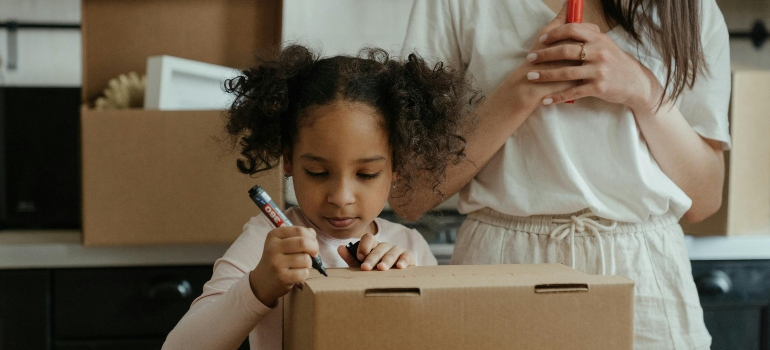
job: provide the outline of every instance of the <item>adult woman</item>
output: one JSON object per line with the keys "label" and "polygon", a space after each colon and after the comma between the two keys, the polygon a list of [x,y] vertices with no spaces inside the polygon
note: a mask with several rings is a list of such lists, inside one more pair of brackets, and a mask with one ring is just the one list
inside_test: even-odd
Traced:
{"label": "adult woman", "polygon": [[[711,340],[705,328],[678,219],[700,221],[720,207],[724,167],[722,151],[730,148],[727,115],[730,86],[728,37],[724,20],[714,0],[586,0],[584,24],[565,24],[564,11],[558,14],[562,0],[455,1],[416,1],[404,49],[420,51],[427,59],[439,59],[464,69],[488,97],[479,109],[477,130],[468,136],[467,161],[447,169],[447,181],[439,188],[447,196],[460,191],[460,211],[469,214],[458,235],[453,264],[562,262],[588,273],[622,274],[636,281],[635,343],[636,349],[708,349]],[[428,186],[412,188],[412,195],[390,199],[398,213],[412,220],[442,201]]]}

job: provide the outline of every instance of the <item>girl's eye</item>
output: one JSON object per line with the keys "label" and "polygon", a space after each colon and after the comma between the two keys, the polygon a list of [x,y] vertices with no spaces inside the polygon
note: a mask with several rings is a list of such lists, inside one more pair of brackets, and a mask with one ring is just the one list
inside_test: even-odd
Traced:
{"label": "girl's eye", "polygon": [[377,178],[380,174],[382,172],[379,172],[371,174],[361,173],[359,173],[356,175],[365,180],[371,180]]}
{"label": "girl's eye", "polygon": [[316,178],[324,177],[324,176],[328,175],[328,172],[312,172],[308,170],[305,170],[306,174],[311,177]]}

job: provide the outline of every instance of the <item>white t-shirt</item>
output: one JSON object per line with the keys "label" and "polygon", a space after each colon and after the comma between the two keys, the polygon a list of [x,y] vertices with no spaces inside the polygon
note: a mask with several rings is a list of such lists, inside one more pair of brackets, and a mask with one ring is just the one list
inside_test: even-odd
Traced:
{"label": "white t-shirt", "polygon": [[[251,349],[282,349],[282,297],[276,307],[270,308],[261,303],[253,294],[249,281],[249,272],[255,268],[261,258],[267,233],[273,229],[272,223],[261,213],[244,225],[244,231],[223,256],[215,262],[212,278],[204,286],[202,295],[194,300],[190,309],[171,332],[164,343],[163,349],[236,349],[248,335]],[[424,237],[416,230],[379,218],[374,218],[377,229],[375,236],[379,242],[387,242],[412,251],[418,266],[438,265]],[[344,268],[348,267],[337,251],[338,246],[356,242],[358,239],[339,240],[327,235],[319,228],[311,223],[301,211],[294,207],[286,211],[286,215],[294,225],[315,228],[317,235],[321,258],[326,268]]]}
{"label": "white t-shirt", "polygon": [[[649,150],[629,108],[596,98],[583,98],[574,103],[543,106],[534,111],[481,171],[460,193],[459,211],[467,213],[487,207],[505,214],[523,216],[573,213],[587,208],[603,218],[628,222],[644,222],[650,217],[672,212],[679,218],[691,207],[691,200],[659,167]],[[464,68],[476,87],[484,93],[491,92],[506,76],[523,62],[533,46],[538,32],[557,15],[541,0],[446,0],[440,1],[416,0],[402,53],[407,54],[415,51],[429,61],[440,60],[451,65]],[[730,146],[727,112],[729,104],[731,78],[729,63],[728,33],[723,17],[714,0],[702,0],[702,45],[710,75],[698,76],[694,89],[685,91],[676,101],[676,105],[694,130],[703,137],[720,141],[726,151]],[[652,45],[638,45],[619,25],[607,34],[622,49],[635,57],[652,71],[663,84],[665,80],[665,66]]]}

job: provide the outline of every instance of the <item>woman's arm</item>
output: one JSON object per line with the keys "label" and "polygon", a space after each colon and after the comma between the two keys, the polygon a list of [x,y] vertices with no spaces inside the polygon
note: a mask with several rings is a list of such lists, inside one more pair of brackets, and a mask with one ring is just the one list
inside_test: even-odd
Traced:
{"label": "woman's arm", "polygon": [[656,111],[635,111],[636,120],[645,138],[650,151],[664,173],[670,178],[692,199],[692,207],[685,213],[684,218],[691,223],[702,221],[716,212],[721,205],[724,176],[724,160],[721,142],[703,138],[695,132],[677,108],[670,104],[666,104]]}
{"label": "woman's arm", "polygon": [[[585,45],[575,44],[535,51],[537,57],[534,62],[549,62],[553,60],[579,60],[585,51],[583,66],[554,69],[539,69],[533,71],[532,80],[537,82],[582,81],[581,85],[568,90],[547,96],[544,103],[557,103],[589,96],[601,98],[607,101],[626,105],[632,110],[650,151],[663,172],[692,199],[692,206],[684,216],[690,222],[701,221],[716,212],[721,204],[724,175],[724,161],[721,142],[702,137],[697,133],[678,109],[670,102],[658,105],[665,90],[653,73],[632,56],[622,50],[606,35],[600,32],[597,26],[587,24],[568,24],[550,31],[544,41],[545,45],[568,39],[577,40]],[[722,74],[724,70],[729,70],[723,59],[717,58],[709,68],[712,74]]]}
{"label": "woman's arm", "polygon": [[[412,192],[402,197],[391,197],[389,202],[396,214],[409,220],[417,220],[420,216],[459,191],[479,172],[534,110],[539,107],[544,96],[551,93],[564,90],[577,85],[575,82],[557,82],[545,84],[536,84],[527,80],[527,74],[536,67],[530,62],[526,61],[506,77],[506,78],[496,89],[486,96],[484,100],[474,112],[476,116],[476,123],[471,133],[464,136],[467,142],[466,152],[466,160],[456,165],[449,165],[446,170],[446,181],[438,186],[438,192],[433,190],[434,178],[415,178]],[[537,34],[539,36],[565,23],[566,11],[563,11],[547,26]],[[563,67],[565,63],[553,63],[540,66],[549,67]],[[543,44],[537,43],[533,49],[545,48]],[[411,17],[425,20],[422,15],[416,17],[414,12]],[[453,51],[445,48],[444,51]]]}

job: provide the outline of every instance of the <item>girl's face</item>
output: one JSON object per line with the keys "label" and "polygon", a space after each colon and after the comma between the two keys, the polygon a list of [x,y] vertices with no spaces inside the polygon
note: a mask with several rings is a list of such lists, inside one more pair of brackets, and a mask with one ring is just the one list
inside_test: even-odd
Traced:
{"label": "girl's face", "polygon": [[382,125],[383,118],[375,109],[364,103],[339,101],[329,105],[313,108],[300,123],[292,154],[284,158],[284,172],[292,176],[298,203],[305,215],[317,226],[327,234],[338,239],[359,238],[366,233],[375,233],[374,218],[378,216],[386,203],[394,176],[388,136]]}

